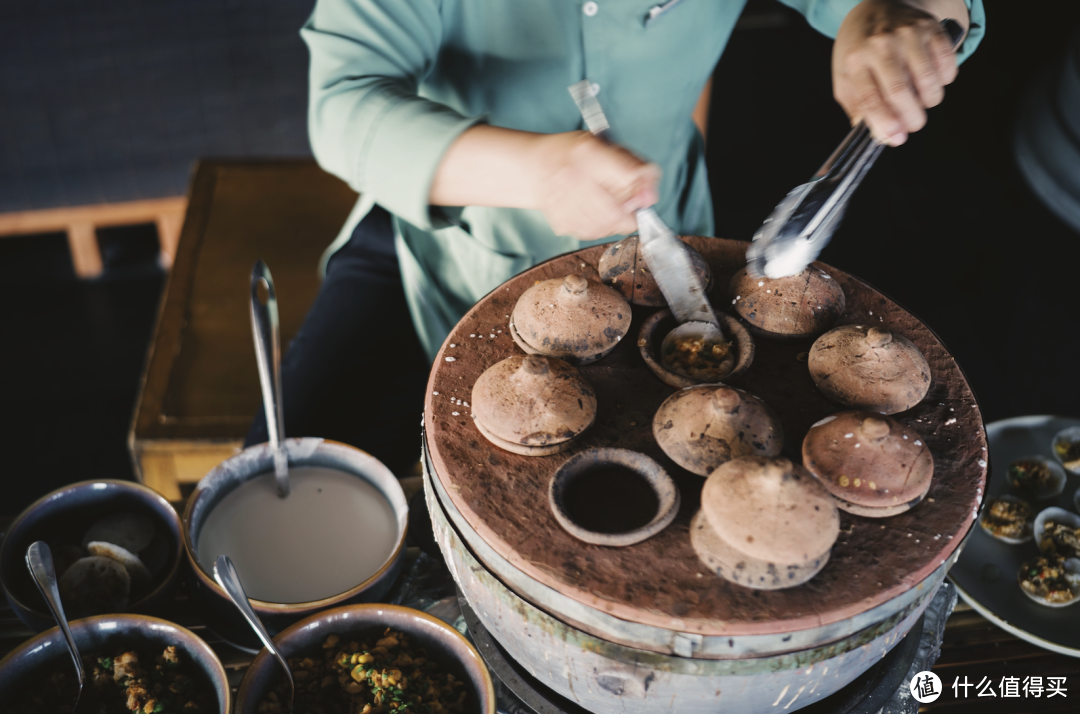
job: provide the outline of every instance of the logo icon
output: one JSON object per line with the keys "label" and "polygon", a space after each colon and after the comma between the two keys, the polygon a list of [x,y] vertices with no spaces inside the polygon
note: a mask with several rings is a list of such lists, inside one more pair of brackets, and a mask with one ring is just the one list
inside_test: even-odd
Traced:
{"label": "logo icon", "polygon": [[910,681],[910,691],[915,700],[920,703],[928,703],[933,702],[939,698],[942,692],[942,686],[940,678],[932,672],[928,671],[924,671],[919,673]]}

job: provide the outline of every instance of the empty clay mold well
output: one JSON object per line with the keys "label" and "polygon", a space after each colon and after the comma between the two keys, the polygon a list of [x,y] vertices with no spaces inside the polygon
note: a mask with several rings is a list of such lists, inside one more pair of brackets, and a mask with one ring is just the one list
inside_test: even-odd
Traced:
{"label": "empty clay mold well", "polygon": [[[645,320],[640,329],[637,343],[642,357],[650,370],[668,385],[678,388],[682,388],[707,383],[672,371],[664,365],[662,359],[662,345],[666,335],[678,326],[670,310],[665,309],[655,313]],[[722,313],[717,313],[717,318],[726,338],[730,340],[735,353],[735,363],[731,371],[715,382],[707,382],[725,384],[737,380],[750,366],[753,360],[755,349],[753,339],[745,327],[735,317]]]}
{"label": "empty clay mold well", "polygon": [[670,477],[658,463],[644,454],[625,449],[600,448],[579,452],[560,467],[550,482],[549,502],[556,520],[569,533],[580,540],[596,545],[620,547],[638,543],[658,533],[669,525],[677,513],[680,502],[679,491]]}

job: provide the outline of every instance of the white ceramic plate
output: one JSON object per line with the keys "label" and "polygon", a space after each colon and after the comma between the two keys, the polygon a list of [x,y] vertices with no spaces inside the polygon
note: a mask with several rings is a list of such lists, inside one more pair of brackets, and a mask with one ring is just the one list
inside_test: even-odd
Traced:
{"label": "white ceramic plate", "polygon": [[[994,539],[981,528],[974,528],[962,554],[949,574],[962,598],[983,616],[1017,637],[1054,652],[1080,658],[1080,620],[1073,609],[1043,607],[1029,599],[1018,586],[1016,576],[1022,562],[1038,557],[1039,551],[1033,540],[1014,546]],[[991,474],[986,499],[1012,493],[1005,474],[1012,460],[1039,453],[1053,459],[1050,443],[1056,433],[1070,426],[1080,426],[1080,419],[1048,416],[1025,416],[994,422],[986,426]],[[1064,490],[1055,499],[1031,503],[1038,512],[1052,505],[1074,511],[1073,495],[1080,484],[1080,476],[1068,475]]]}

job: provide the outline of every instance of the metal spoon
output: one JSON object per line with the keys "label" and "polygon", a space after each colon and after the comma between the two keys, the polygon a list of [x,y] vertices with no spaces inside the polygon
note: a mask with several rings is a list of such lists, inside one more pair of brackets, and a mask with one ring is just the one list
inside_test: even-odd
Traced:
{"label": "metal spoon", "polygon": [[36,585],[64,636],[71,657],[75,665],[79,680],[78,691],[72,708],[73,712],[77,710],[86,679],[83,664],[65,615],[58,591],[57,580],[50,548],[44,541],[37,541],[29,546],[25,558],[27,566]]}
{"label": "metal spoon", "polygon": [[223,589],[268,651],[274,656],[285,672],[289,688],[288,705],[288,712],[292,712],[295,692],[294,680],[288,664],[259,619],[251,607],[238,575],[230,558],[226,555],[219,555],[215,562],[213,570],[214,578]]}
{"label": "metal spoon", "polygon": [[[276,294],[269,269],[262,260],[257,260],[253,268],[251,278],[251,314],[253,334],[269,440],[273,453],[275,474],[279,496],[285,499],[290,493],[288,475],[288,458],[284,444],[285,436],[280,367],[280,336]],[[258,295],[259,285],[266,285],[268,300],[263,304]]]}

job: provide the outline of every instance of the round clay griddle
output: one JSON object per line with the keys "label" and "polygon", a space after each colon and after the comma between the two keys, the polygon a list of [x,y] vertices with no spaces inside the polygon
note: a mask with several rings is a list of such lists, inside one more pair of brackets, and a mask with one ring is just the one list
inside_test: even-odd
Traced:
{"label": "round clay griddle", "polygon": [[[915,317],[861,281],[823,265],[848,294],[847,310],[836,324],[875,324],[905,335],[917,345],[930,363],[932,379],[928,396],[914,408],[893,417],[922,434],[935,460],[935,476],[926,500],[908,512],[888,519],[868,519],[841,512],[841,532],[826,568],[804,585],[786,590],[752,591],[711,575],[694,554],[689,537],[689,521],[698,508],[703,479],[684,470],[668,459],[652,437],[652,419],[657,409],[673,391],[649,371],[630,337],[602,359],[579,369],[597,393],[598,413],[595,425],[568,452],[546,457],[519,456],[496,448],[479,434],[465,405],[477,377],[491,365],[519,351],[508,332],[507,320],[519,295],[537,281],[558,277],[596,262],[603,245],[554,258],[508,281],[476,304],[450,334],[435,360],[425,404],[425,425],[434,472],[466,520],[496,552],[532,578],[581,603],[630,622],[708,635],[748,635],[782,633],[840,622],[887,602],[921,583],[953,553],[974,522],[986,482],[985,439],[980,412],[964,376],[936,336]],[[583,544],[559,527],[547,503],[548,483],[559,466],[577,451],[599,447],[620,447],[643,452],[663,465],[681,490],[682,506],[673,524],[653,538],[623,549]],[[801,440],[813,423],[840,410],[816,390],[804,359],[812,339],[785,341],[760,340],[754,363],[736,386],[762,398],[779,415],[787,441],[781,454],[800,464]],[[745,265],[746,242],[696,237],[686,239],[710,263],[717,285],[727,285],[732,275]],[[635,307],[631,336],[654,309]],[[713,297],[718,310],[730,307],[721,297]]]}

